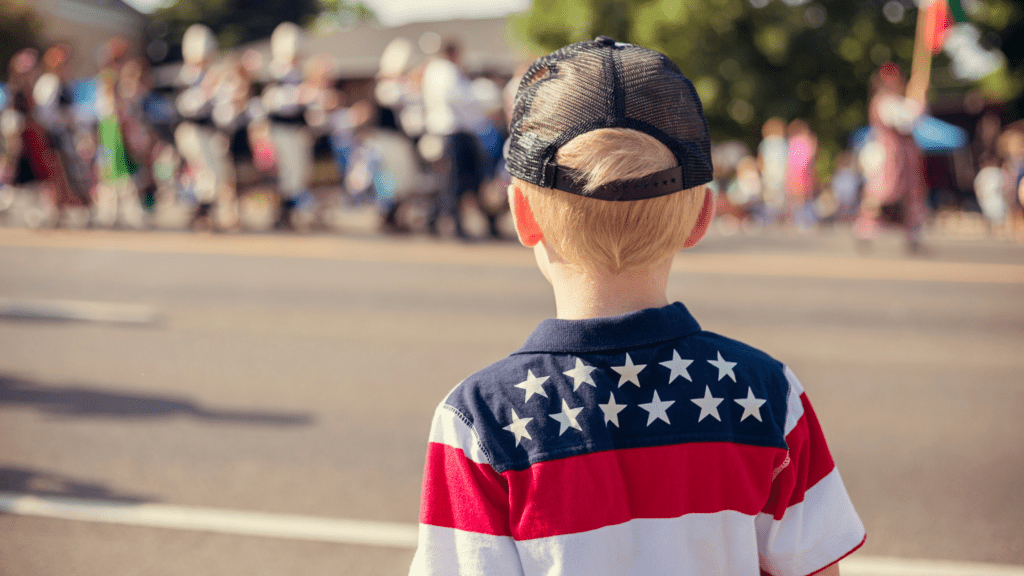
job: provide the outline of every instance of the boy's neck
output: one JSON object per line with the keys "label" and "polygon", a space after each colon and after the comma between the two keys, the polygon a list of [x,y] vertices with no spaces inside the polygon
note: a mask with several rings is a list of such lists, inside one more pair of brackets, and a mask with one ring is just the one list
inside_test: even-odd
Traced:
{"label": "boy's neck", "polygon": [[560,319],[583,319],[613,316],[646,309],[666,306],[668,302],[666,293],[668,278],[671,267],[671,259],[650,268],[629,270],[616,275],[598,274],[581,271],[556,260],[551,260],[538,253],[538,260],[542,271],[552,285],[556,303],[556,316]]}

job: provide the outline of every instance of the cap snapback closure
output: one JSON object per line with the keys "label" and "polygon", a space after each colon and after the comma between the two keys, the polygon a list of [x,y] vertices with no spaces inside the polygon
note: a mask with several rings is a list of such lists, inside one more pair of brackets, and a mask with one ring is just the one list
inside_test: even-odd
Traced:
{"label": "cap snapback closure", "polygon": [[670,194],[685,189],[682,165],[650,174],[637,179],[622,180],[606,183],[589,192],[585,190],[587,182],[575,170],[551,163],[545,167],[545,180],[551,182],[551,188],[583,196],[609,201],[627,201],[647,199]]}

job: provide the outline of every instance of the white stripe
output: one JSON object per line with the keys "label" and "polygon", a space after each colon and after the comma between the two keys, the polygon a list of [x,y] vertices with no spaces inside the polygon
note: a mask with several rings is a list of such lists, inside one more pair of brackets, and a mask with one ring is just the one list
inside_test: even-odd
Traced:
{"label": "white stripe", "polygon": [[47,497],[0,492],[0,513],[139,526],[212,532],[328,542],[407,548],[414,547],[418,536],[416,527],[410,524],[357,520],[320,518],[314,517],[152,504],[119,503],[59,497]]}
{"label": "white stripe", "polygon": [[511,537],[475,533],[444,527],[421,525],[419,533],[420,541],[410,569],[410,576],[449,576],[462,575],[485,576],[523,576],[515,543]]}
{"label": "white stripe", "polygon": [[804,410],[801,396],[804,392],[804,389],[796,376],[788,366],[784,366],[784,373],[789,385],[789,389],[787,397],[787,412],[784,431],[786,437],[795,427],[800,418],[804,414]]}
{"label": "white stripe", "polygon": [[862,542],[865,533],[864,527],[850,500],[838,470],[834,468],[827,476],[806,490],[803,501],[788,507],[781,520],[775,520],[772,515],[760,513],[756,520],[758,541],[762,556],[762,565],[769,572],[775,574],[809,574],[825,567],[851,551]]}
{"label": "white stripe", "polygon": [[580,533],[533,539],[517,543],[526,575],[566,576],[571,575],[589,576],[603,574],[639,576],[689,576],[710,575],[759,576],[757,543],[753,517],[736,511],[723,511],[711,514],[688,514],[677,518],[659,519],[634,519],[624,523]]}
{"label": "white stripe", "polygon": [[429,438],[430,442],[445,444],[463,451],[468,459],[479,464],[489,465],[489,460],[481,448],[481,444],[475,430],[467,425],[453,408],[442,403],[435,411]]}
{"label": "white stripe", "polygon": [[0,299],[0,317],[32,319],[147,324],[157,321],[159,317],[151,306],[139,304],[59,300],[26,300]]}
{"label": "white stripe", "polygon": [[[76,521],[89,521],[150,527],[210,531],[233,534],[267,536],[290,539],[404,548],[416,547],[418,527],[414,524],[393,523],[242,512],[166,505],[112,503],[108,501],[36,496],[0,491],[0,513],[43,517]],[[1024,566],[1015,565],[875,557],[854,555],[839,562],[843,576],[1024,576]],[[215,528],[201,525],[204,518],[233,518],[235,523],[221,522]],[[304,525],[307,529],[300,532],[285,526]],[[497,536],[468,535],[470,541],[472,536],[484,536],[481,544]],[[434,532],[442,532],[449,529],[429,527]],[[253,530],[253,523],[260,525],[260,530]],[[181,518],[189,518],[190,522],[182,522]]]}
{"label": "white stripe", "polygon": [[840,562],[841,576],[1024,576],[1024,566],[980,563],[873,557],[855,555]]}

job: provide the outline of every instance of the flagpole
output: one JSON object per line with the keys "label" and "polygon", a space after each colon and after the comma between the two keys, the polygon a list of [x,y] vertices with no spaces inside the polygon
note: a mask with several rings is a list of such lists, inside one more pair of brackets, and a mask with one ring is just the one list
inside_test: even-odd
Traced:
{"label": "flagpole", "polygon": [[932,2],[946,0],[918,0],[918,9],[913,56],[910,77],[907,83],[906,92],[906,97],[925,104],[927,100],[927,92],[929,87],[932,58],[932,51],[927,41],[929,30],[933,30],[935,26],[934,20],[938,14],[937,10],[930,9]]}

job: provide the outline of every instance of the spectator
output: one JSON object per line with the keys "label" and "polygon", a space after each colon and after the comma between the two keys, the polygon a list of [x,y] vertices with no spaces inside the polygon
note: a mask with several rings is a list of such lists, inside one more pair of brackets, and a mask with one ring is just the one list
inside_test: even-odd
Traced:
{"label": "spectator", "polygon": [[191,224],[203,228],[215,227],[212,210],[217,202],[234,206],[234,165],[230,158],[228,138],[215,125],[213,116],[219,79],[212,68],[218,56],[216,39],[209,28],[200,24],[194,24],[187,29],[183,38],[182,49],[185,62],[179,74],[178,83],[181,90],[176,99],[176,107],[182,120],[174,132],[175,142],[179,153],[186,164],[198,205]]}
{"label": "spectator", "polygon": [[880,224],[885,220],[897,222],[904,228],[908,250],[916,253],[920,248],[920,238],[927,214],[925,202],[927,190],[925,182],[922,154],[913,140],[912,131],[923,110],[922,104],[904,96],[906,81],[900,69],[890,62],[881,66],[872,79],[872,92],[868,113],[874,141],[862,148],[861,163],[866,180],[859,215],[854,226],[854,232],[863,247],[868,245],[875,235]]}
{"label": "spectator", "polygon": [[112,226],[119,223],[130,228],[139,229],[145,225],[143,211],[133,176],[138,168],[126,150],[121,124],[117,113],[116,78],[111,70],[104,70],[99,76],[97,82],[97,167],[99,179],[96,189],[96,210],[93,221],[102,226]]}
{"label": "spectator", "polygon": [[851,220],[856,214],[856,208],[862,183],[860,174],[857,168],[854,155],[851,151],[843,151],[836,161],[836,166],[831,181],[831,189],[836,202],[836,219],[842,221]]}
{"label": "spectator", "polygon": [[92,182],[88,169],[78,152],[76,142],[76,127],[72,107],[73,101],[66,64],[70,55],[70,49],[67,45],[59,44],[47,49],[42,58],[47,71],[35,82],[33,92],[37,117],[47,133],[52,152],[56,204],[61,211],[89,205]]}
{"label": "spectator", "polygon": [[[302,30],[294,23],[286,22],[276,27],[271,38],[272,59],[269,67],[273,80],[263,91],[261,102],[270,122],[270,134],[274,144],[276,156],[280,205],[276,227],[280,229],[293,229],[298,225],[303,228],[307,225],[313,202],[309,187],[312,175],[313,143],[305,115],[307,108],[314,100],[316,93],[305,81],[299,62],[299,54],[302,41]],[[297,211],[302,214],[296,219]]]}
{"label": "spectator", "polygon": [[788,143],[786,139],[784,122],[779,118],[771,118],[765,122],[762,128],[763,139],[758,148],[758,161],[763,181],[763,200],[762,219],[766,224],[775,223],[783,212],[785,205],[785,199],[786,171],[788,159]]}
{"label": "spectator", "polygon": [[795,119],[788,126],[788,149],[786,175],[787,202],[791,220],[799,229],[807,229],[814,225],[816,218],[813,208],[813,201],[815,193],[815,180],[814,167],[817,151],[817,140],[806,122],[800,119]]}
{"label": "spectator", "polygon": [[[482,181],[481,155],[475,135],[479,132],[486,119],[473,95],[470,84],[460,66],[461,49],[458,43],[450,39],[443,46],[442,55],[429,62],[423,72],[423,98],[425,110],[425,126],[428,133],[443,139],[443,155],[437,167],[440,183],[438,196],[431,209],[428,219],[428,226],[431,233],[436,234],[440,216],[447,216],[453,219],[456,236],[463,239],[469,238],[463,227],[460,211],[460,204],[464,194],[476,196]],[[499,234],[494,216],[488,215],[490,234],[496,238]]]}

